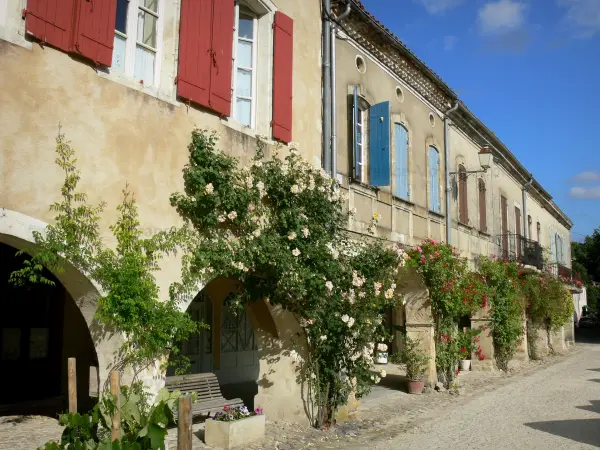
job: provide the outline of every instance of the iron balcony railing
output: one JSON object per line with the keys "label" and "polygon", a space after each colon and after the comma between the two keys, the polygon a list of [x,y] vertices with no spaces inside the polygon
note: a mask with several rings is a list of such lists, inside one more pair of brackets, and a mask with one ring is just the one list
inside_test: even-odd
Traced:
{"label": "iron balcony railing", "polygon": [[524,265],[533,266],[540,270],[543,269],[542,249],[538,242],[526,238],[520,235],[514,234],[502,234],[496,236],[496,244],[498,248],[498,256],[504,259],[521,262]]}

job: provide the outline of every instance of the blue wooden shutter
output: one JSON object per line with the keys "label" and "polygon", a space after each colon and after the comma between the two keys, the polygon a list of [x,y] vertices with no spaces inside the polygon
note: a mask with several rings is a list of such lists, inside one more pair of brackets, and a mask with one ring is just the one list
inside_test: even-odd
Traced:
{"label": "blue wooden shutter", "polygon": [[431,202],[430,209],[435,212],[439,213],[441,209],[439,193],[439,154],[436,148],[429,146],[430,191],[430,198]]}
{"label": "blue wooden shutter", "polygon": [[370,185],[375,186],[386,186],[390,185],[391,174],[390,159],[390,125],[389,102],[382,102],[371,107],[369,111],[369,165]]}
{"label": "blue wooden shutter", "polygon": [[396,189],[395,195],[404,199],[409,199],[408,170],[408,134],[406,129],[401,124],[395,123],[395,140],[396,162],[396,175],[395,179]]}
{"label": "blue wooden shutter", "polygon": [[352,111],[352,115],[353,145],[353,175],[356,180],[361,180],[361,149],[359,144],[361,140],[360,134],[363,130],[359,130],[358,122],[360,113],[359,109],[358,100],[358,86],[354,84],[353,99]]}

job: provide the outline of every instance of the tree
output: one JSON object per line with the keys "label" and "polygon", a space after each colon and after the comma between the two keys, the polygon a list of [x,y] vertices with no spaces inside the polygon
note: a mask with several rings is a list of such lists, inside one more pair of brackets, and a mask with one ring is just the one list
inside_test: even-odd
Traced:
{"label": "tree", "polygon": [[51,205],[50,210],[56,213],[53,222],[46,227],[45,233],[34,232],[35,247],[19,252],[30,254],[23,268],[12,273],[9,280],[16,285],[35,283],[54,284],[43,274],[44,267],[55,273],[63,272],[66,264],[70,264],[101,286],[105,294],[98,301],[97,317],[99,322],[115,332],[124,333],[126,339],[120,352],[117,367],[132,366],[137,372],[159,360],[166,360],[170,353],[179,351],[172,343],[186,338],[199,328],[186,313],[179,310],[179,302],[191,286],[181,282],[171,287],[169,299],[161,299],[154,274],[159,268],[158,262],[165,255],[172,254],[186,242],[185,230],[173,230],[158,233],[146,239],[142,237],[135,200],[127,185],[123,191],[123,202],[117,207],[118,215],[117,221],[110,228],[117,242],[115,250],[106,246],[100,236],[100,219],[105,207],[104,203],[97,206],[88,206],[86,194],[77,190],[81,175],[76,166],[75,152],[59,130],[56,142],[56,164],[64,171],[65,176],[61,191],[62,200]]}

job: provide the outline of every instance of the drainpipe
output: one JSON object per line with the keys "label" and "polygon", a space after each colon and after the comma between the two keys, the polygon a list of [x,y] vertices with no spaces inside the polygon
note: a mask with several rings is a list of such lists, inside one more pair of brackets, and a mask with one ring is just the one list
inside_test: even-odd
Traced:
{"label": "drainpipe", "polygon": [[323,168],[327,173],[331,173],[331,99],[331,56],[330,52],[331,48],[331,24],[329,17],[331,10],[331,4],[330,0],[323,0],[323,50],[322,54],[323,70]]}
{"label": "drainpipe", "polygon": [[530,238],[528,235],[528,224],[529,226],[527,215],[527,192],[533,181],[533,177],[530,173],[530,178],[528,182],[523,185],[522,191],[523,213],[523,224],[524,222],[523,231],[523,237],[526,239]]}
{"label": "drainpipe", "polygon": [[[336,132],[337,128],[336,97],[336,45],[337,27],[335,21],[331,26],[331,175],[334,180],[337,176],[337,137]],[[332,19],[337,22],[340,22],[350,14],[351,6],[348,1],[345,11],[337,17],[332,13]]]}
{"label": "drainpipe", "polygon": [[449,114],[456,110],[460,103],[457,101],[446,113],[444,119],[444,146],[445,168],[446,199],[446,243],[451,245],[451,194],[450,171],[450,149],[449,126]]}

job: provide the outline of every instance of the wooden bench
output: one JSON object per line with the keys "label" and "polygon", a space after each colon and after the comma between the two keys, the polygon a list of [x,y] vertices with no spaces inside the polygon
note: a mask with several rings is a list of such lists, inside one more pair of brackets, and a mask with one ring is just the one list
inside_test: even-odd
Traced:
{"label": "wooden bench", "polygon": [[239,398],[228,400],[224,398],[221,392],[219,383],[215,374],[211,373],[198,373],[179,376],[166,377],[166,388],[170,391],[180,390],[183,393],[197,392],[197,400],[192,406],[192,415],[195,416],[206,414],[217,411],[221,411],[226,404],[233,407],[243,405],[243,401]]}

